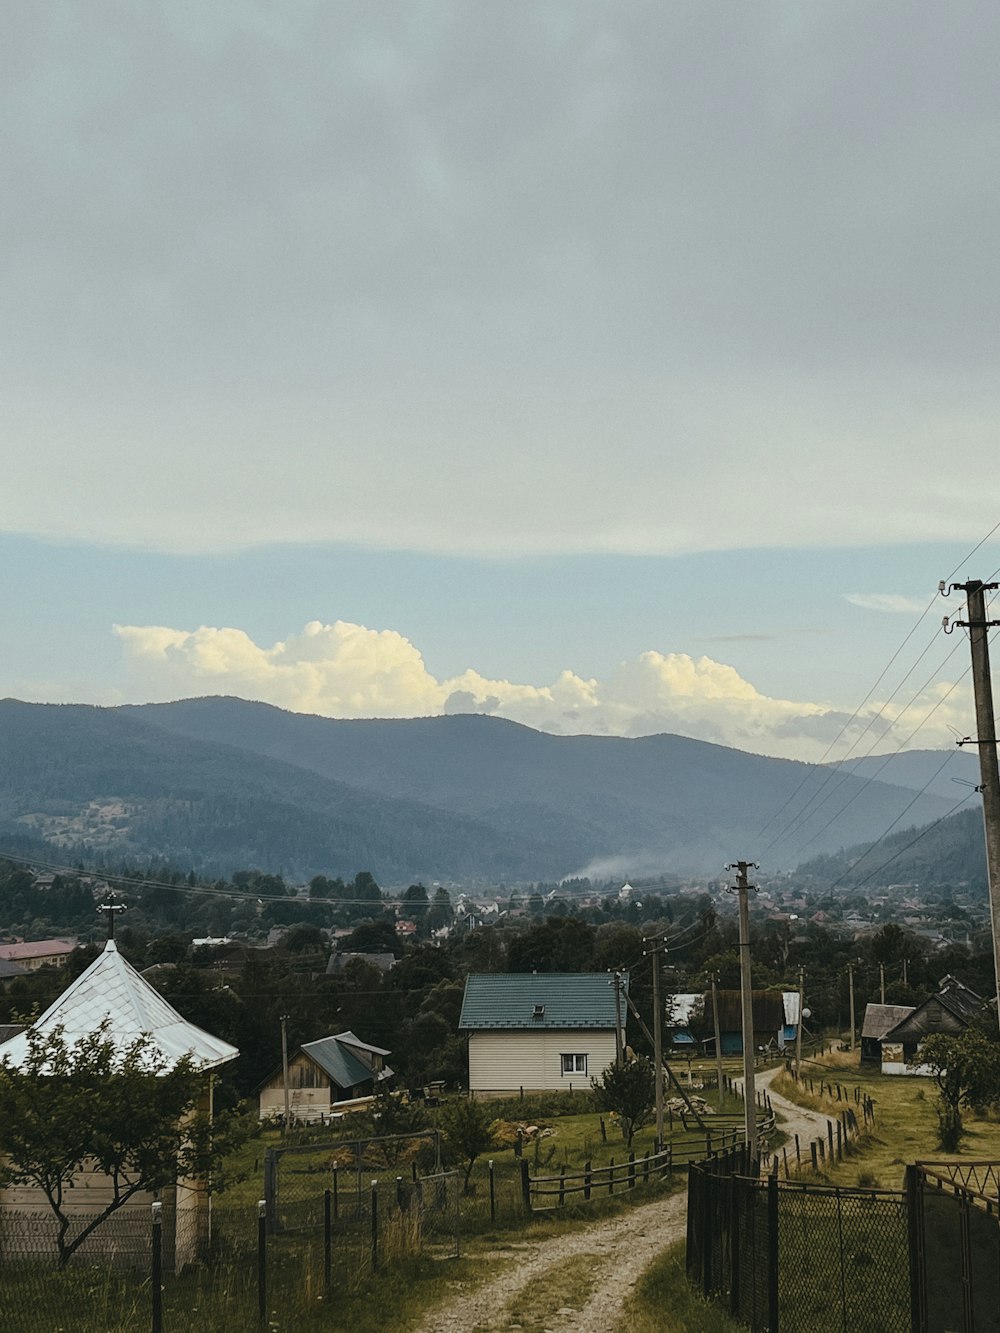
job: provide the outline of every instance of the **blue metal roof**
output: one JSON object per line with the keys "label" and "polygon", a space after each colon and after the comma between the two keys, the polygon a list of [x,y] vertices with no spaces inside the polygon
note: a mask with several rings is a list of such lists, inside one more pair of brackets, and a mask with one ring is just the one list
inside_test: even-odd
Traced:
{"label": "blue metal roof", "polygon": [[[608,973],[520,973],[516,974],[474,974],[467,978],[459,1026],[463,1030],[513,1030],[582,1028],[614,1030],[616,1017],[613,979]],[[623,999],[621,1006],[623,1028],[627,1009]],[[627,988],[627,977],[623,977],[623,990]]]}

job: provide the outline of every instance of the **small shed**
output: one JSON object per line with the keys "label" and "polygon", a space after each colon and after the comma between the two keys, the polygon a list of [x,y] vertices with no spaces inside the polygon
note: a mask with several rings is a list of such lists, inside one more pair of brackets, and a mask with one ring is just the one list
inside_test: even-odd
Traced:
{"label": "small shed", "polygon": [[[41,1034],[59,1028],[71,1046],[107,1021],[109,1036],[121,1050],[129,1049],[141,1036],[147,1036],[171,1067],[187,1055],[205,1075],[203,1094],[197,1110],[211,1113],[212,1087],[210,1072],[238,1057],[238,1049],[188,1022],[123,958],[110,938],[103,951],[30,1028]],[[210,1240],[210,1198],[206,1183],[180,1179],[166,1199],[164,1247],[167,1261],[179,1267],[203,1255]],[[67,1211],[82,1223],[104,1209],[109,1197],[109,1179],[93,1168],[77,1175]],[[56,1222],[40,1189],[23,1186],[0,1187],[0,1246],[6,1220],[16,1214],[49,1219],[54,1233]],[[27,1028],[10,1036],[0,1047],[0,1062],[18,1068],[28,1056]],[[105,1256],[116,1246],[114,1228],[97,1228],[80,1249],[80,1255]],[[40,1256],[55,1254],[55,1241],[41,1224],[33,1230]],[[132,1209],[145,1205],[146,1218],[152,1195],[135,1194]],[[149,1246],[143,1232],[142,1247]]]}
{"label": "small shed", "polygon": [[[377,1085],[392,1077],[394,1072],[384,1061],[391,1052],[363,1041],[350,1030],[299,1046],[288,1061],[288,1089],[289,1111],[292,1118],[304,1122],[318,1122],[326,1119],[341,1104],[373,1095]],[[266,1120],[284,1116],[285,1106],[284,1067],[279,1066],[259,1089],[259,1119]]]}
{"label": "small shed", "polygon": [[[473,974],[468,977],[458,1027],[469,1034],[469,1090],[473,1096],[506,1095],[520,1091],[583,1090],[616,1059],[616,1003],[613,979],[602,973],[521,973],[517,974]],[[626,1002],[623,994],[619,1002],[624,1034]],[[623,992],[627,987],[627,977],[620,980]]]}
{"label": "small shed", "polygon": [[861,1035],[861,1063],[867,1065],[880,1066],[882,1062],[882,1040],[886,1033],[913,1013],[914,1006],[869,1003],[866,1007]]}

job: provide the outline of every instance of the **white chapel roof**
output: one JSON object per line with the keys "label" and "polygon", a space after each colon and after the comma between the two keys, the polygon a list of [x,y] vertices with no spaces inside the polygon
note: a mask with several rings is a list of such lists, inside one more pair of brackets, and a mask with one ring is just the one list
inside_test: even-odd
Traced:
{"label": "white chapel roof", "polygon": [[[207,1071],[238,1057],[238,1049],[185,1020],[119,953],[113,940],[109,940],[103,951],[30,1028],[42,1034],[60,1026],[70,1047],[93,1032],[106,1018],[109,1023],[108,1035],[120,1050],[128,1048],[143,1034],[148,1034],[171,1068],[189,1054],[197,1068]],[[0,1064],[6,1059],[14,1068],[22,1065],[29,1049],[25,1032],[0,1045]]]}

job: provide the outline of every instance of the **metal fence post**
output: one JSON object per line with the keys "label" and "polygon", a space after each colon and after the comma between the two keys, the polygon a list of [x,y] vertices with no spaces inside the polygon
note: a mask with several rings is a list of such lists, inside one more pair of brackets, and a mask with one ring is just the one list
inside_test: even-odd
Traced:
{"label": "metal fence post", "polygon": [[911,1322],[912,1333],[926,1333],[926,1316],[924,1294],[924,1253],[919,1169],[912,1164],[905,1167],[905,1184],[907,1215],[907,1228]]}
{"label": "metal fence post", "polygon": [[337,1220],[339,1213],[338,1187],[339,1179],[339,1169],[337,1164],[334,1164],[332,1170],[332,1202],[333,1218]]}
{"label": "metal fence post", "polygon": [[152,1333],[162,1333],[162,1203],[154,1202],[151,1206],[152,1224],[151,1247],[151,1286],[152,1308]]}
{"label": "metal fence post", "polygon": [[266,1253],[267,1231],[267,1200],[259,1200],[258,1206],[258,1316],[260,1327],[264,1328],[266,1324]]}
{"label": "metal fence post", "polygon": [[378,1181],[373,1179],[371,1183],[371,1262],[373,1272],[377,1270],[378,1262]]}
{"label": "metal fence post", "polygon": [[403,1177],[397,1174],[396,1181],[396,1204],[398,1209],[402,1211],[404,1207],[404,1200]]}
{"label": "metal fence post", "polygon": [[768,1327],[769,1333],[778,1333],[779,1235],[778,1180],[776,1175],[769,1175],[767,1181],[768,1243]]}
{"label": "metal fence post", "polygon": [[331,1289],[332,1271],[332,1193],[329,1188],[324,1191],[324,1275],[325,1291],[328,1298]]}
{"label": "metal fence post", "polygon": [[494,1159],[489,1159],[488,1164],[489,1191],[490,1205],[490,1217],[491,1223],[495,1223],[496,1217],[495,1178],[495,1174]]}

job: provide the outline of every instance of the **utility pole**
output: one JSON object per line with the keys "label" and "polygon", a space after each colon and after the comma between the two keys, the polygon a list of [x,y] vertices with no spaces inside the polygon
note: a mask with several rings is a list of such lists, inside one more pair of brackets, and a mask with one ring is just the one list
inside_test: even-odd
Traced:
{"label": "utility pole", "polygon": [[964,584],[938,585],[944,595],[951,591],[963,591],[966,596],[967,621],[944,621],[944,629],[949,633],[955,624],[969,629],[976,716],[977,737],[958,741],[959,745],[973,743],[978,745],[980,764],[980,789],[982,794],[991,920],[997,994],[1000,1001],[1000,769],[997,756],[997,741],[987,632],[1000,622],[987,620],[985,593],[997,589],[997,584],[972,580]]}
{"label": "utility pole", "polygon": [[660,940],[651,940],[652,947],[649,951],[652,959],[653,1029],[654,1042],[655,1086],[656,1137],[657,1152],[662,1151],[664,1138],[664,1095],[661,1003],[660,984]]}
{"label": "utility pole", "polygon": [[904,958],[902,961],[902,978],[904,986],[908,984],[908,958]]}
{"label": "utility pole", "polygon": [[287,1041],[287,1013],[280,1016],[281,1029],[284,1109],[285,1134],[290,1126],[290,1103],[289,1080],[288,1050]]}
{"label": "utility pole", "polygon": [[723,1075],[720,1024],[717,985],[717,973],[712,973],[712,996],[713,1018],[718,1087],[719,1112],[723,1110],[725,1097]]}
{"label": "utility pole", "polygon": [[726,869],[737,871],[737,885],[729,890],[738,893],[739,907],[739,941],[741,977],[742,1041],[743,1048],[745,1127],[747,1148],[751,1164],[755,1170],[758,1159],[756,1119],[754,1048],[749,917],[748,895],[751,887],[748,882],[747,872],[752,863],[739,861]]}
{"label": "utility pole", "polygon": [[799,971],[798,1004],[798,1020],[796,1032],[796,1075],[800,1075],[801,1061],[802,1029],[804,1018],[804,969],[800,966]]}
{"label": "utility pole", "polygon": [[615,970],[612,983],[614,987],[615,1009],[616,1062],[619,1067],[624,1063],[624,1042],[621,1007],[621,975],[619,971]]}
{"label": "utility pole", "polygon": [[880,963],[880,1002],[883,1006],[885,1003],[885,967],[884,963]]}
{"label": "utility pole", "polygon": [[848,963],[849,985],[850,1009],[850,1049],[852,1053],[855,1048],[855,1004],[854,981],[854,963]]}

